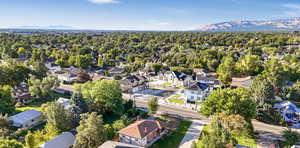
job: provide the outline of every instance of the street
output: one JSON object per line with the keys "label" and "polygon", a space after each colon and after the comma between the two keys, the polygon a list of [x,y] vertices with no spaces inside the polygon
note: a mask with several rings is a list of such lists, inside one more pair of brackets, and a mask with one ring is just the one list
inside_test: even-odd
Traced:
{"label": "street", "polygon": [[[187,109],[179,108],[175,106],[170,105],[166,105],[160,104],[159,110],[158,111],[163,113],[167,113],[167,114],[176,116],[178,115],[183,118],[187,120],[191,120],[196,119],[202,121],[202,122],[207,124],[210,123],[210,119],[207,117],[201,115],[195,111],[192,111]],[[283,127],[274,125],[267,124],[256,120],[252,120],[252,122],[255,131],[271,139],[282,139],[281,134],[286,128],[287,127]],[[143,101],[136,100],[136,106],[139,107],[147,107],[147,102]]]}

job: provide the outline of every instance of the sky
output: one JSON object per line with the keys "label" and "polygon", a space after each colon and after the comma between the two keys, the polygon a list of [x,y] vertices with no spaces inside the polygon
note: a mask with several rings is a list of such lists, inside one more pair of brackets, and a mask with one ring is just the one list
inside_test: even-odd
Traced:
{"label": "sky", "polygon": [[46,28],[50,26],[60,28],[85,29],[110,30],[187,30],[200,27],[211,24],[228,21],[251,20],[266,20],[287,18],[294,17],[300,17],[300,0],[0,0],[0,28],[4,28],[33,27],[37,26]]}

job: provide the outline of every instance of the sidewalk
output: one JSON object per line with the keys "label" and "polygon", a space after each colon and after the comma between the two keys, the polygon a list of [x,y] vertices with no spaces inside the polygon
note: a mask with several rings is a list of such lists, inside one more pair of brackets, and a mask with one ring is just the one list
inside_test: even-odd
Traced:
{"label": "sidewalk", "polygon": [[199,139],[201,133],[204,125],[200,120],[193,120],[193,122],[186,133],[186,134],[182,140],[180,144],[179,148],[191,148],[192,142]]}

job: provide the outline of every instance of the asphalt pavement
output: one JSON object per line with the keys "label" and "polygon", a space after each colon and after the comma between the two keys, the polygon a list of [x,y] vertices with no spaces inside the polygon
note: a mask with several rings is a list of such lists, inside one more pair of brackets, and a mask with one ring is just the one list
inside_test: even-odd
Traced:
{"label": "asphalt pavement", "polygon": [[[180,108],[177,106],[161,104],[158,110],[159,112],[167,114],[172,116],[179,117],[186,120],[198,120],[205,124],[209,124],[210,122],[210,118],[206,117],[195,111],[190,110],[188,109]],[[278,126],[265,123],[256,120],[252,120],[252,122],[255,132],[257,132],[263,135],[266,135],[266,138],[270,138],[276,140],[282,139],[281,134],[285,129],[286,131],[286,127]],[[136,100],[136,106],[139,107],[147,107],[147,102],[143,101]]]}

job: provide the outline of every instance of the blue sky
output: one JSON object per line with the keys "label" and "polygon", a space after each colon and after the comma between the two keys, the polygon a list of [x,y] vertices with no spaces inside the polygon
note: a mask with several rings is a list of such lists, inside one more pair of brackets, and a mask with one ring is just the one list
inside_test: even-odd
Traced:
{"label": "blue sky", "polygon": [[300,17],[300,0],[0,0],[0,28],[27,26],[43,26],[56,25],[69,26],[75,29],[102,29],[125,30],[184,30],[219,22],[239,20],[261,20],[276,19],[294,17]]}

